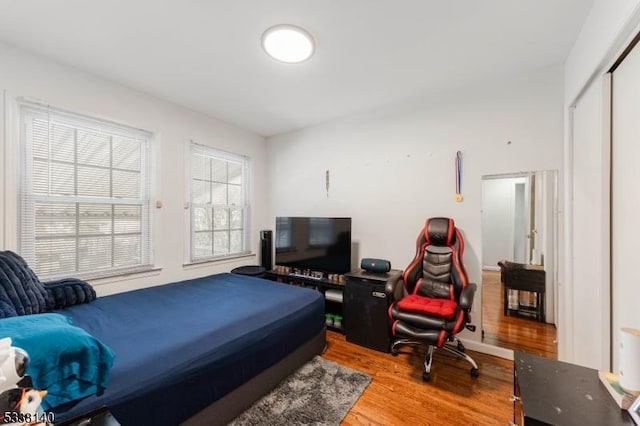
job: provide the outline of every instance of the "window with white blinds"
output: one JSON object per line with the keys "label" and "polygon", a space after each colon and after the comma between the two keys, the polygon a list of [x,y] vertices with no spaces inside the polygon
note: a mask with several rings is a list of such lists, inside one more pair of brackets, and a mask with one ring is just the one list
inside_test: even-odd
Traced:
{"label": "window with white blinds", "polygon": [[24,102],[20,104],[21,136],[23,167],[21,189],[20,232],[20,252],[40,277],[74,276],[92,277],[148,268],[151,264],[149,144],[151,133],[36,104]]}
{"label": "window with white blinds", "polygon": [[249,160],[245,157],[198,145],[192,143],[190,156],[191,228],[191,261],[211,260],[219,258],[230,257],[249,253],[249,234],[248,225],[249,221],[248,186]]}

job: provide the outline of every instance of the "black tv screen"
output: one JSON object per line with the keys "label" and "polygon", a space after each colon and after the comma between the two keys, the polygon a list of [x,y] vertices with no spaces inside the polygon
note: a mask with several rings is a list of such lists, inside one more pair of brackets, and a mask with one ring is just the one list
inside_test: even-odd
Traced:
{"label": "black tv screen", "polygon": [[276,217],[275,247],[276,251],[276,264],[302,270],[306,269],[331,273],[345,273],[351,270],[351,218],[299,217]]}

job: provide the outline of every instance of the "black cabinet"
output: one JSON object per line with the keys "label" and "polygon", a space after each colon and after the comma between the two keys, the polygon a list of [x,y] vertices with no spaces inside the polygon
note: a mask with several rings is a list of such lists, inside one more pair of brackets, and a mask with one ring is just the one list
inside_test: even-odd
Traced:
{"label": "black cabinet", "polygon": [[346,340],[353,343],[383,352],[389,352],[390,347],[390,323],[388,317],[388,300],[385,293],[386,282],[392,277],[397,277],[402,271],[392,270],[388,273],[377,274],[363,271],[346,273],[347,280],[344,295],[344,307],[346,314],[345,328]]}

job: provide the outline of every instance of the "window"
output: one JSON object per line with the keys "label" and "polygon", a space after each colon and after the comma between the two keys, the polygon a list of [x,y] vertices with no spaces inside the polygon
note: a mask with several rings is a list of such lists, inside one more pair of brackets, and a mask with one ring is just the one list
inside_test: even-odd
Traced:
{"label": "window", "polygon": [[206,147],[192,144],[191,149],[190,181],[191,203],[191,261],[208,260],[245,254],[249,253],[248,233],[248,193],[247,188],[249,163],[247,158]]}
{"label": "window", "polygon": [[23,102],[20,106],[22,159],[23,165],[21,188],[20,233],[20,252],[39,276],[47,277],[62,276],[97,276],[148,268],[151,264],[151,246],[149,208],[149,148],[150,134],[139,130],[31,103]]}

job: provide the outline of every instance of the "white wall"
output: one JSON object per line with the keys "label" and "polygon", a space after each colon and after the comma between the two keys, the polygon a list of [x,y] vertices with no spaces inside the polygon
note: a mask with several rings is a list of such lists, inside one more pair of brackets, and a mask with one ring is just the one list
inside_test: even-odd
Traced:
{"label": "white wall", "polygon": [[[562,168],[562,71],[558,66],[508,80],[497,81],[379,111],[342,120],[268,139],[268,163],[271,227],[277,215],[349,216],[353,218],[353,240],[359,244],[358,257],[376,257],[389,259],[395,268],[403,269],[413,258],[415,238],[428,216],[452,216],[463,233],[466,241],[465,262],[472,282],[481,283],[481,176],[492,174]],[[454,159],[457,149],[463,152],[462,204],[454,201]],[[473,322],[478,326],[476,334],[467,336],[480,342],[480,296],[478,292],[474,306]],[[329,196],[325,190],[325,170],[331,171]]]}
{"label": "white wall", "polygon": [[[524,263],[525,259],[515,258],[515,192],[517,183],[524,184],[526,180],[522,177],[506,178],[484,179],[482,183],[482,256],[484,269],[499,270],[497,263],[502,260],[507,260]],[[527,251],[525,246],[523,253]],[[526,224],[524,231],[526,233]]]}
{"label": "white wall", "polygon": [[573,47],[565,63],[565,100],[571,104],[587,86],[590,79],[598,73],[599,68],[606,67],[613,56],[624,46],[629,37],[630,30],[636,27],[639,19],[636,12],[640,5],[640,0],[594,0],[593,6]]}
{"label": "white wall", "polygon": [[[575,191],[593,191],[576,204],[573,199],[567,197],[564,207],[564,238],[566,242],[562,275],[559,304],[570,308],[560,311],[559,326],[559,359],[591,366],[602,369],[609,369],[608,319],[602,317],[608,312],[608,297],[602,298],[595,305],[583,304],[584,293],[595,295],[608,288],[609,253],[608,238],[610,204],[606,201],[609,184],[609,174],[606,156],[609,148],[607,115],[602,113],[596,124],[585,122],[576,128],[573,116],[573,107],[592,82],[600,86],[606,72],[639,29],[640,17],[640,0],[622,0],[613,2],[606,0],[595,0],[593,7],[572,50],[565,63],[565,192],[569,194]],[[591,244],[592,250],[589,256],[580,254],[580,248],[576,249],[577,239],[586,239],[591,234],[604,239],[603,245]],[[588,107],[594,111],[605,111],[608,105],[607,90],[595,88],[596,98]],[[580,331],[593,317],[594,312],[600,313],[601,325],[588,333]],[[585,282],[580,276],[574,276],[574,272],[587,270],[595,268],[603,271],[602,275],[595,275]],[[594,176],[598,176],[599,184],[605,190],[596,194],[597,189],[587,183],[587,169]],[[594,167],[593,154],[604,160]],[[581,144],[573,135],[587,142]],[[595,196],[603,201],[590,199]]]}
{"label": "white wall", "polygon": [[157,136],[153,148],[153,173],[156,179],[152,200],[163,200],[163,208],[153,210],[153,241],[155,264],[163,269],[154,273],[96,281],[96,291],[101,295],[191,278],[229,270],[238,265],[257,262],[254,257],[231,261],[183,267],[183,263],[188,259],[188,210],[184,210],[184,202],[188,200],[185,164],[190,140],[251,157],[252,165],[251,245],[254,252],[258,252],[258,231],[267,224],[266,205],[266,145],[263,137],[173,104],[132,90],[69,67],[63,66],[0,43],[0,90],[5,90],[5,101],[0,106],[0,174],[3,178],[0,200],[0,248],[16,250],[17,244],[17,192],[19,170],[17,166],[18,148],[13,137],[8,134],[15,117],[7,117],[6,105],[11,105],[13,98],[22,96],[38,99],[55,106],[85,114],[109,119],[153,132]]}

